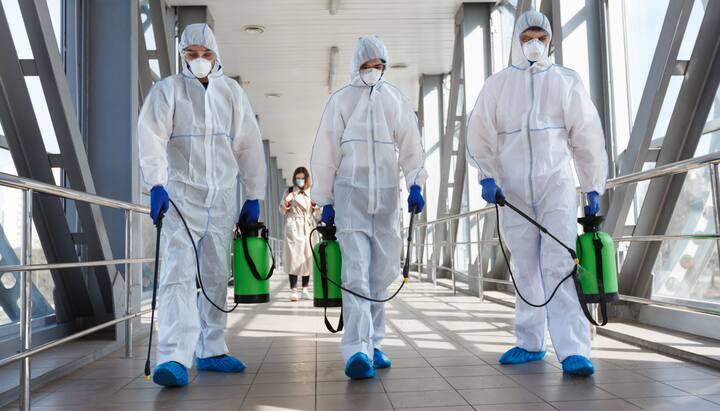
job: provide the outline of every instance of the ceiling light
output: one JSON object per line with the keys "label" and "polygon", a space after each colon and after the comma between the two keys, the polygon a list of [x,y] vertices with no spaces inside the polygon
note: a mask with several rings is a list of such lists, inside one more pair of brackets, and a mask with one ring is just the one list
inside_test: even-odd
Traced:
{"label": "ceiling light", "polygon": [[251,34],[258,35],[264,33],[265,29],[265,27],[260,25],[247,25],[243,27],[243,29],[246,33]]}
{"label": "ceiling light", "polygon": [[404,69],[408,68],[408,64],[404,63],[398,63],[390,65],[390,68],[395,69]]}
{"label": "ceiling light", "polygon": [[270,98],[277,98],[281,97],[281,94],[279,93],[267,93],[266,92],[265,97]]}

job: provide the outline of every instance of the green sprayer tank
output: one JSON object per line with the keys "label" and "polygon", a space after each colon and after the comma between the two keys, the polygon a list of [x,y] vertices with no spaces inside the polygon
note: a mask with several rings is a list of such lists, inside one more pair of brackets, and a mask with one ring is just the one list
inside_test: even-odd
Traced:
{"label": "green sprayer tank", "polygon": [[257,223],[236,228],[233,248],[234,302],[243,304],[268,302],[270,298],[269,293],[269,280],[275,270],[275,260],[269,245],[267,229],[263,223]]}
{"label": "green sprayer tank", "polygon": [[341,289],[336,284],[341,284],[342,280],[341,276],[342,258],[339,244],[335,236],[336,226],[322,226],[317,228],[322,237],[322,241],[315,245],[313,249],[314,257],[313,271],[314,297],[314,307],[342,307],[342,296]]}
{"label": "green sprayer tank", "polygon": [[583,227],[583,234],[578,237],[576,246],[579,265],[576,285],[579,299],[584,311],[586,310],[585,304],[595,303],[600,304],[601,311],[603,326],[607,321],[607,304],[619,301],[616,259],[615,246],[612,237],[606,233],[599,230],[604,218],[600,216],[591,216],[577,219]]}

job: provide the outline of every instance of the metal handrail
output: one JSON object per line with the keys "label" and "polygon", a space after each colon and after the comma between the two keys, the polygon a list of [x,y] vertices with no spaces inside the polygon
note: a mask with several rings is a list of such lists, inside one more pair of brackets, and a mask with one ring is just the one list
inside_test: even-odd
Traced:
{"label": "metal handrail", "polygon": [[83,267],[90,267],[125,264],[134,264],[151,263],[155,261],[154,258],[146,257],[148,258],[133,258],[121,259],[105,260],[71,263],[38,264],[26,265],[12,265],[0,266],[0,274],[7,272],[32,271],[55,270]]}
{"label": "metal handrail", "polygon": [[[710,154],[669,164],[651,169],[625,175],[608,180],[605,188],[609,189],[637,183],[655,178],[671,176],[707,166],[717,167],[720,162],[720,151]],[[720,240],[720,233],[692,233],[690,234],[630,236],[623,236],[612,238],[616,242],[659,242],[669,240]],[[455,269],[455,257],[451,254],[451,268],[428,261],[416,261],[419,271],[424,267],[430,268],[434,274],[436,270],[449,271],[452,276],[453,291],[455,287],[455,274],[457,273],[484,283],[495,283],[511,285],[511,281],[475,276]],[[718,314],[718,310],[714,310],[652,299],[625,295],[620,294],[620,300],[647,305],[654,305],[703,313]],[[449,216],[440,217],[432,221],[415,223],[414,230],[445,223],[452,223],[463,218],[480,217],[495,210],[495,205]],[[476,245],[480,247],[487,243],[497,242],[497,238],[482,241],[478,231],[478,241],[441,241],[446,245]],[[424,242],[418,246],[423,248],[434,245]],[[432,282],[436,282],[435,277]],[[407,230],[406,226],[403,231]]]}
{"label": "metal handrail", "polygon": [[97,195],[41,182],[27,178],[4,173],[0,173],[0,186],[8,187],[23,190],[27,190],[72,200],[103,206],[146,214],[150,212],[148,207],[128,202],[111,199]]}
{"label": "metal handrail", "polygon": [[[132,254],[133,237],[132,222],[133,213],[149,214],[149,208],[141,205],[107,198],[100,196],[4,173],[0,173],[0,186],[18,189],[23,191],[21,260],[19,265],[0,267],[0,273],[11,272],[20,272],[20,302],[21,306],[20,327],[21,352],[10,357],[0,360],[0,367],[21,360],[19,384],[21,409],[30,410],[31,376],[30,357],[46,350],[114,325],[125,322],[125,347],[126,357],[132,357],[133,329],[132,320],[149,311],[132,312],[132,265],[155,261],[151,258],[128,258],[98,261],[46,264],[30,264],[31,259],[33,194],[40,193],[66,199],[122,210],[125,214],[125,252]],[[32,281],[31,272],[41,270],[56,270],[68,268],[88,267],[125,264],[125,293],[126,315],[34,348],[31,347],[32,326],[32,303],[31,299]]]}
{"label": "metal handrail", "polygon": [[[640,182],[651,179],[661,177],[684,173],[694,169],[700,168],[712,164],[720,164],[720,151],[706,155],[681,161],[647,170],[616,177],[608,180],[605,187],[609,189]],[[494,206],[490,206],[479,209],[465,212],[449,216],[440,217],[432,221],[424,222],[419,221],[415,223],[415,227],[422,227],[441,223],[475,215],[482,215],[494,211]]]}
{"label": "metal handrail", "polygon": [[57,340],[51,341],[31,349],[27,351],[23,351],[9,357],[0,360],[0,367],[2,367],[20,360],[27,358],[68,342],[75,340],[103,329],[122,322],[131,320],[151,312],[151,309],[146,309],[139,312],[123,316],[92,327]]}

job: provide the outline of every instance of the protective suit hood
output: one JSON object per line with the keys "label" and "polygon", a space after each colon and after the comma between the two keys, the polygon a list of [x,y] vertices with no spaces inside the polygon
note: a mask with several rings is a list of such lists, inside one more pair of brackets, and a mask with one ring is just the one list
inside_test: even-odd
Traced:
{"label": "protective suit hood", "polygon": [[[355,86],[366,86],[360,78],[360,67],[367,61],[375,59],[379,59],[383,61],[387,64],[388,60],[388,52],[381,38],[377,36],[362,36],[364,37],[359,37],[354,48],[351,67],[351,84]],[[378,85],[385,80],[381,78],[378,84]]]}
{"label": "protective suit hood", "polygon": [[552,31],[550,23],[545,15],[534,10],[529,10],[521,15],[516,22],[512,40],[511,55],[512,66],[521,69],[526,69],[531,66],[526,56],[524,55],[520,38],[521,33],[532,27],[538,27],[544,30],[548,33],[548,46],[546,46],[542,56],[533,64],[539,67],[547,67],[553,64],[548,57],[549,45],[552,39]]}
{"label": "protective suit hood", "polygon": [[182,54],[184,49],[192,45],[199,45],[213,51],[216,57],[214,65],[208,77],[212,78],[217,77],[222,75],[222,66],[219,48],[216,39],[212,30],[206,23],[195,23],[187,26],[184,30],[181,36],[178,49],[183,60],[183,68],[182,73],[189,77],[194,77],[193,73],[189,70]]}

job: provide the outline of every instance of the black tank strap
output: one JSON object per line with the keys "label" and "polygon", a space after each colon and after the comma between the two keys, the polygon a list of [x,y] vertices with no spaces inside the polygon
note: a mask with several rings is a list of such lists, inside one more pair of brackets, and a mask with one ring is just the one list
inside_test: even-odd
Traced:
{"label": "black tank strap", "polygon": [[265,281],[270,279],[274,273],[276,267],[276,263],[273,251],[269,243],[267,229],[263,228],[261,232],[261,236],[265,242],[271,256],[272,264],[270,269],[266,277],[264,278],[260,275],[258,270],[249,252],[246,235],[240,234],[244,256],[252,274],[256,280],[261,281]]}
{"label": "black tank strap", "polygon": [[[318,250],[320,259],[321,283],[323,298],[328,299],[329,297],[329,285],[327,275],[327,265],[326,252],[327,243],[323,242],[318,246]],[[327,306],[324,309],[324,322],[327,329],[333,334],[340,331],[344,328],[343,311],[341,307],[341,310],[338,325],[336,328],[332,326],[327,316]]]}

